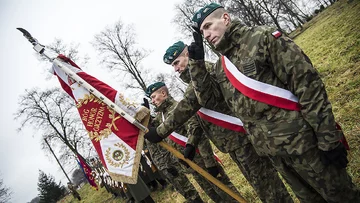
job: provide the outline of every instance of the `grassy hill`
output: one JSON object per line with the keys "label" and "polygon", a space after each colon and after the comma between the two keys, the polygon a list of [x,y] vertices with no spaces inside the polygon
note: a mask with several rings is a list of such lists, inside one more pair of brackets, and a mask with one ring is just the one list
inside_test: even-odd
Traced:
{"label": "grassy hill", "polygon": [[[348,156],[350,162],[347,169],[357,186],[360,186],[360,98],[360,26],[356,23],[360,23],[360,1],[355,0],[350,3],[345,0],[341,0],[328,8],[305,25],[301,33],[292,33],[292,36],[296,36],[294,40],[304,51],[310,58],[316,68],[320,73],[326,86],[327,91],[337,120],[342,127],[344,131],[351,148],[351,150]],[[233,182],[245,199],[251,202],[260,202],[251,187],[245,180],[236,166],[230,159],[228,155],[224,154],[215,150],[225,164],[225,169]],[[114,199],[103,188],[97,191],[92,190],[89,185],[85,185],[79,192],[83,199],[81,202],[92,203],[98,203],[105,202],[109,203],[118,202],[125,202],[119,199]],[[183,202],[184,200],[178,193],[171,191],[169,187],[162,191],[153,192],[152,196],[156,202]],[[65,203],[79,202],[68,196],[59,202]],[[210,201],[200,189],[203,200]]]}

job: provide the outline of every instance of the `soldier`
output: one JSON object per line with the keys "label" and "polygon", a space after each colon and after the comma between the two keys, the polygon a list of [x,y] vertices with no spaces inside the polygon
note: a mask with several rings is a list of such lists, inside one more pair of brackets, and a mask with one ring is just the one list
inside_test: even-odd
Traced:
{"label": "soldier", "polygon": [[153,161],[157,167],[164,175],[167,179],[181,195],[185,198],[187,203],[201,203],[203,202],[195,188],[184,174],[184,170],[182,170],[181,166],[177,159],[168,151],[157,144],[152,143],[146,140],[145,141],[151,157]]}
{"label": "soldier", "polygon": [[[200,126],[196,117],[191,117],[189,121],[175,131],[172,136],[177,137],[171,141],[167,139],[168,142],[180,151],[183,151],[183,146],[187,143],[179,143],[178,140],[186,140],[190,133],[194,133],[203,138],[201,141],[201,145],[199,145],[199,153],[194,153],[190,156],[194,156],[194,162],[203,168],[207,168],[209,171],[214,170],[214,168],[221,167],[215,160],[211,146],[209,140],[203,136],[203,131]],[[155,112],[158,112],[154,120],[154,125],[156,126],[160,124],[176,106],[178,104],[169,93],[167,88],[164,83],[160,82],[156,82],[148,87],[146,91],[147,96],[151,97],[151,101],[156,107]],[[221,190],[217,187],[208,182],[205,178],[193,170],[189,169],[196,180],[208,196],[215,202],[230,202],[234,199],[226,193]],[[222,172],[219,179],[221,181],[230,188],[236,192],[237,191],[227,176],[221,168],[221,170]],[[188,127],[190,125],[194,127],[190,130]],[[216,178],[218,174],[214,174]]]}
{"label": "soldier", "polygon": [[152,164],[149,158],[147,158],[145,153],[142,150],[142,155],[140,161],[140,165],[139,174],[143,180],[149,187],[149,188],[151,191],[155,191],[158,187],[158,181],[161,185],[163,189],[166,185],[166,182],[160,175],[158,171],[153,171],[152,167],[151,166]]}
{"label": "soldier", "polygon": [[72,183],[68,182],[67,184],[68,188],[74,197],[75,198],[77,198],[80,202],[81,198],[80,195],[77,191],[76,188]]}
{"label": "soldier", "polygon": [[[199,110],[200,122],[205,132],[205,134],[214,144],[218,149],[224,153],[229,153],[230,156],[237,165],[263,202],[293,202],[290,196],[268,157],[259,157],[255,150],[246,136],[242,127],[231,125],[231,123],[242,123],[239,119],[235,118],[224,100],[222,102],[218,102],[216,106],[211,106],[211,109],[199,108],[201,107],[197,100],[191,82],[187,88],[183,99],[172,112],[158,129],[162,136],[162,132],[168,132],[170,128],[175,129]],[[175,71],[180,73],[180,78],[186,83],[190,83],[190,77],[188,69],[188,47],[181,41],[175,43],[167,49],[163,59],[165,63],[174,67]],[[186,150],[189,154],[195,147],[188,146],[196,146],[199,142],[199,138],[190,139],[192,143],[188,142]],[[210,73],[212,72],[211,68],[213,64],[207,62],[206,66]],[[187,158],[187,154],[183,155]],[[277,185],[277,187],[272,186]]]}
{"label": "soldier", "polygon": [[128,192],[130,193],[135,202],[146,203],[154,203],[154,201],[150,195],[150,191],[148,187],[139,175],[138,178],[138,179],[136,184],[125,184],[124,182],[124,187],[126,187]]}
{"label": "soldier", "polygon": [[[360,192],[352,182],[351,178],[345,170],[348,162],[346,149],[340,141],[343,137],[342,131],[337,127],[329,100],[323,83],[318,73],[312,65],[310,60],[293,41],[274,28],[265,26],[251,27],[246,27],[237,20],[232,21],[227,11],[220,5],[213,3],[200,9],[193,18],[195,28],[202,33],[205,39],[222,55],[214,67],[215,73],[212,77],[206,69],[204,61],[204,52],[201,34],[195,31],[194,36],[195,41],[189,47],[189,70],[199,103],[207,107],[216,105],[219,100],[225,99],[232,112],[241,119],[253,145],[260,155],[269,156],[275,167],[287,181],[301,202],[360,202]],[[157,136],[152,129],[151,134]]]}

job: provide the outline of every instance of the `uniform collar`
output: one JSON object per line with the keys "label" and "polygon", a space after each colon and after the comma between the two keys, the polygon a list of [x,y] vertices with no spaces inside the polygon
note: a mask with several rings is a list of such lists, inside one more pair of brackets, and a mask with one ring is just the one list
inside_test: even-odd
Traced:
{"label": "uniform collar", "polygon": [[226,30],[224,34],[224,36],[221,40],[218,45],[215,49],[217,51],[224,55],[226,55],[229,51],[235,47],[236,47],[240,46],[236,44],[237,40],[236,39],[240,38],[242,35],[248,28],[242,24],[239,20],[233,20],[230,25]]}
{"label": "uniform collar", "polygon": [[157,112],[165,112],[167,108],[174,104],[175,102],[175,101],[172,96],[169,95],[163,102],[163,103],[160,104],[160,106],[155,108],[154,111]]}

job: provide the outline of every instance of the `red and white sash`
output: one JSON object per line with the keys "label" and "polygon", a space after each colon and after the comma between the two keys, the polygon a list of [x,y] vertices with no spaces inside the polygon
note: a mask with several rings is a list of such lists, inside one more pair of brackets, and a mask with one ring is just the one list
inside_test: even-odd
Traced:
{"label": "red and white sash", "polygon": [[[169,135],[169,139],[176,143],[185,148],[186,146],[187,140],[188,142],[188,138],[182,135],[175,132],[173,132]],[[214,157],[219,163],[223,165],[223,164],[219,157],[214,153]],[[198,149],[199,148],[196,148],[196,151],[199,155],[200,153]],[[162,118],[164,122],[165,118],[162,112]]]}
{"label": "red and white sash", "polygon": [[227,77],[234,87],[243,94],[248,97],[254,100],[284,109],[296,111],[300,111],[301,107],[298,102],[298,98],[289,91],[278,87],[255,80],[246,76],[239,71],[235,66],[226,56],[221,56],[222,64],[225,73]]}
{"label": "red and white sash", "polygon": [[[284,109],[296,111],[301,111],[301,106],[298,102],[298,98],[288,90],[283,89],[278,87],[255,80],[246,76],[239,71],[236,67],[227,57],[222,55],[221,58],[224,71],[227,77],[233,86],[240,92],[246,96],[254,100],[273,106]],[[341,140],[340,140],[349,151],[349,146],[344,135]],[[340,124],[336,123],[338,129],[342,130],[341,129]]]}
{"label": "red and white sash", "polygon": [[218,126],[228,129],[238,132],[246,133],[246,131],[244,130],[242,121],[238,118],[228,115],[218,112],[202,107],[199,110],[197,113],[202,119],[207,121]]}
{"label": "red and white sash", "polygon": [[[188,140],[188,138],[175,132],[173,132],[169,135],[169,139],[178,144],[184,147],[186,147],[186,144]],[[214,154],[214,158],[221,164],[223,165],[223,164],[219,157],[214,153],[212,154]],[[199,154],[200,154],[199,150],[197,149],[199,148],[196,148],[196,152]]]}

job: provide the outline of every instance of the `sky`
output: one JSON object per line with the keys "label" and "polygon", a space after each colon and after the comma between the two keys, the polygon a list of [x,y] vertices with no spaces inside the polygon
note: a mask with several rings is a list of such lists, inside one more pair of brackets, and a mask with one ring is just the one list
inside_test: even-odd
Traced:
{"label": "sky", "polygon": [[136,32],[136,38],[139,47],[152,50],[151,54],[143,60],[142,66],[150,67],[159,72],[173,72],[162,61],[162,57],[166,49],[180,38],[181,34],[176,33],[176,26],[172,23],[175,13],[175,4],[182,2],[178,0],[155,0],[151,1],[137,0],[126,1],[112,0],[97,1],[93,0],[79,0],[75,1],[65,0],[0,0],[0,91],[1,95],[0,106],[0,120],[2,133],[0,135],[0,177],[4,179],[4,184],[13,191],[11,202],[18,203],[28,202],[38,195],[37,186],[39,169],[54,176],[57,182],[61,180],[64,185],[67,181],[53,157],[42,151],[40,145],[41,134],[28,127],[20,132],[16,131],[20,126],[20,121],[14,120],[14,114],[18,108],[18,97],[27,90],[35,87],[48,88],[58,85],[55,77],[49,77],[50,73],[48,71],[50,64],[41,63],[36,59],[36,54],[31,45],[16,28],[21,27],[27,30],[42,44],[51,44],[55,38],[60,38],[66,43],[79,43],[80,54],[88,54],[90,60],[87,67],[82,67],[83,70],[114,87],[119,86],[118,80],[104,69],[98,67],[100,59],[90,43],[100,31],[120,20],[126,24],[133,24]]}

